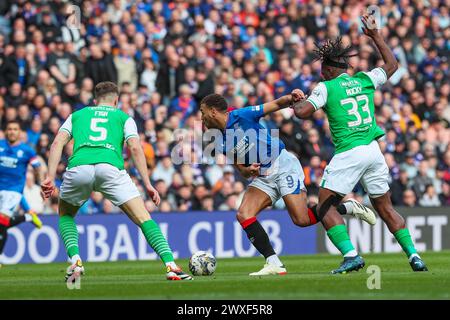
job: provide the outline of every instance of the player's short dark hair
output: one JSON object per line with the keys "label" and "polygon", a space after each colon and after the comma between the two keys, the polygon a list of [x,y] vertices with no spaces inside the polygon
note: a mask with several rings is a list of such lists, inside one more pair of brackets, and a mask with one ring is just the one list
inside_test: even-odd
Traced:
{"label": "player's short dark hair", "polygon": [[326,40],[322,45],[315,44],[317,48],[313,51],[315,55],[315,60],[321,60],[324,65],[332,66],[332,67],[345,69],[348,68],[348,58],[352,57],[357,55],[357,53],[351,54],[350,53],[353,49],[352,45],[345,47],[342,42],[342,37],[338,37],[332,40],[330,39]]}
{"label": "player's short dark hair", "polygon": [[22,124],[19,120],[15,119],[11,120],[9,120],[6,124],[5,128],[6,128],[11,124],[17,124],[19,127],[21,131],[22,129]]}
{"label": "player's short dark hair", "polygon": [[204,97],[201,101],[200,106],[203,105],[207,106],[207,107],[216,109],[216,110],[224,112],[228,110],[228,106],[227,102],[224,97],[218,94],[211,94]]}
{"label": "player's short dark hair", "polygon": [[119,95],[119,91],[118,87],[115,83],[108,81],[104,81],[106,82],[101,82],[96,85],[94,91],[95,98],[98,100],[107,96],[112,95]]}

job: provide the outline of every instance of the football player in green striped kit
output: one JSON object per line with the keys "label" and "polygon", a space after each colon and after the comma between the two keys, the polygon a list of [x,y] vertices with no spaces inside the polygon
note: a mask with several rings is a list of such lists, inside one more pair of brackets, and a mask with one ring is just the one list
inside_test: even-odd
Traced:
{"label": "football player in green striped kit", "polygon": [[54,181],[64,146],[73,138],[74,142],[73,154],[70,158],[60,190],[59,203],[59,231],[72,265],[67,268],[66,281],[74,282],[76,277],[84,274],[84,268],[80,256],[78,244],[78,234],[74,218],[80,208],[88,199],[92,191],[100,192],[115,205],[121,208],[135,224],[140,227],[149,245],[154,249],[166,266],[166,279],[171,280],[192,280],[191,276],[185,273],[175,264],[172,252],[159,227],[147,211],[139,191],[124,168],[124,161],[122,155],[123,146],[125,141],[130,151],[134,162],[143,182],[145,189],[155,204],[159,206],[160,198],[158,192],[154,189],[150,182],[145,159],[134,120],[122,111],[118,109],[119,93],[117,85],[111,82],[101,82],[95,86],[95,99],[96,106],[88,106],[70,115],[60,129],[51,146],[48,164],[48,175],[41,185],[44,198],[50,197],[55,189]]}
{"label": "football player in green striped kit", "polygon": [[335,154],[325,170],[319,193],[319,204],[317,209],[330,239],[344,256],[344,260],[338,269],[332,271],[332,273],[344,273],[362,268],[365,262],[352,247],[344,221],[340,215],[327,215],[327,212],[335,211],[337,205],[344,196],[352,191],[359,181],[368,193],[373,206],[405,252],[414,271],[427,271],[427,267],[417,252],[403,217],[395,211],[390,200],[389,185],[389,170],[376,140],[385,134],[375,121],[373,97],[375,90],[386,82],[389,77],[397,70],[398,66],[396,59],[379,32],[374,17],[365,14],[362,18],[364,34],[371,38],[380,52],[384,62],[383,65],[368,72],[359,72],[352,76],[347,73],[350,47],[344,48],[340,38],[327,41],[315,51],[322,62],[322,75],[325,81],[319,83],[312,91],[309,97],[294,106],[295,115],[300,118],[309,118],[316,110],[323,109],[328,118],[332,139],[336,149]]}

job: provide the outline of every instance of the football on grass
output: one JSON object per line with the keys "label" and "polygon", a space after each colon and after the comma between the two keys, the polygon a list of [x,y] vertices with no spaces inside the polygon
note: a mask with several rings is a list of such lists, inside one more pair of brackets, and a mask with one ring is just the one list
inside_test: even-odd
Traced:
{"label": "football on grass", "polygon": [[211,253],[203,251],[198,251],[193,254],[190,258],[189,263],[189,269],[191,273],[195,276],[206,276],[211,275],[215,272],[216,268],[216,259]]}

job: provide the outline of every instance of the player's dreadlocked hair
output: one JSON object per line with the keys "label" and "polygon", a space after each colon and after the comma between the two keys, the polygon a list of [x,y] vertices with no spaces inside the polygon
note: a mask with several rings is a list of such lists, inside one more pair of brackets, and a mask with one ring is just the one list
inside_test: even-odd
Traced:
{"label": "player's dreadlocked hair", "polygon": [[349,54],[353,49],[351,45],[344,48],[342,41],[342,37],[339,36],[334,40],[327,39],[322,45],[315,43],[317,48],[313,51],[316,56],[315,60],[321,60],[323,64],[338,68],[347,69],[348,67],[348,58],[358,55],[356,54]]}

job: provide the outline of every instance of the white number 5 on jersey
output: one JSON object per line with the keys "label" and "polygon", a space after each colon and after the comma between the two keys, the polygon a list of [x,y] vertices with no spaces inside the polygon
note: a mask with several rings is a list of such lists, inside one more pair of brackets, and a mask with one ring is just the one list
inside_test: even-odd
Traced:
{"label": "white number 5 on jersey", "polygon": [[103,123],[107,123],[109,119],[99,118],[92,118],[90,128],[92,132],[93,132],[101,134],[99,136],[95,136],[89,135],[89,139],[97,142],[106,140],[107,136],[107,129],[98,125],[98,124]]}

